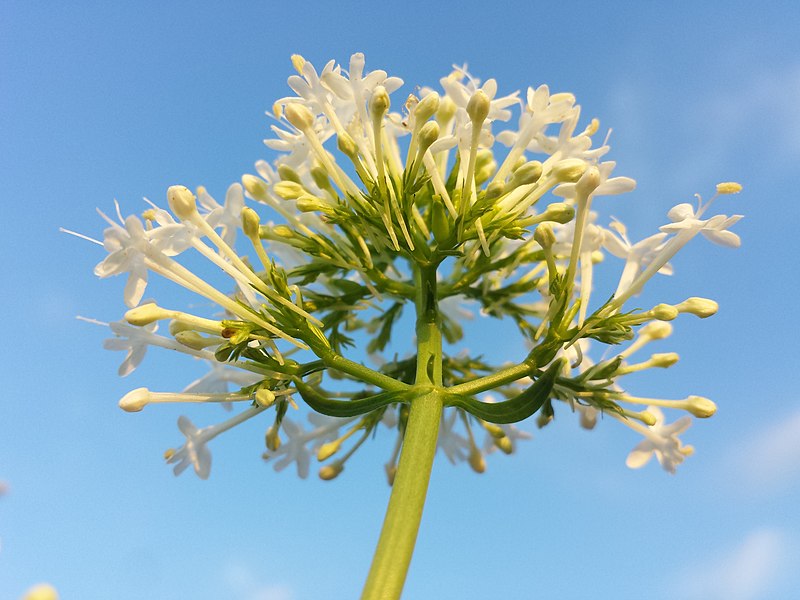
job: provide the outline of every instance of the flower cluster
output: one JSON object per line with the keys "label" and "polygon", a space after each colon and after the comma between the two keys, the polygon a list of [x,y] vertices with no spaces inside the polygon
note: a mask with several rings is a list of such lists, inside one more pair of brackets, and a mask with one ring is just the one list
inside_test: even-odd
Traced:
{"label": "flower cluster", "polygon": [[[502,96],[494,79],[482,83],[460,67],[440,80],[441,89],[427,88],[393,102],[403,81],[380,70],[366,72],[363,54],[354,54],[346,70],[332,60],[319,72],[299,55],[291,58],[297,73],[287,80],[294,94],[273,104],[275,123],[266,145],[280,154],[273,163],[261,161],[217,203],[204,188],[169,187],[168,211],[151,203],[140,216],[109,218],[102,243],[109,255],[94,269],[99,277],[127,274],[125,319],[109,325],[114,335],[106,347],[127,352],[119,374],[127,375],[140,364],[149,345],[174,350],[207,362],[212,370],[178,394],[136,389],[119,401],[130,412],[160,402],[242,403],[247,407],[222,423],[199,429],[185,416],[178,423],[187,442],[165,455],[177,475],[189,466],[203,479],[209,475],[211,456],[207,446],[214,437],[251,418],[267,418],[264,456],[279,470],[293,463],[304,478],[314,457],[322,463],[319,475],[326,480],[337,476],[351,456],[379,428],[394,430],[397,441],[385,469],[391,483],[406,428],[409,401],[434,387],[445,398],[438,446],[451,462],[466,461],[477,472],[485,470],[485,455],[493,450],[512,453],[518,440],[530,437],[513,424],[534,415],[542,427],[560,410],[578,413],[582,426],[592,428],[602,412],[644,437],[628,458],[629,467],[642,467],[653,454],[670,473],[691,451],[677,437],[691,423],[688,415],[667,426],[661,408],[678,409],[703,419],[716,411],[712,401],[698,396],[677,400],[633,397],[625,392],[620,379],[646,369],[671,367],[679,358],[674,352],[638,357],[648,343],[670,335],[670,322],[684,312],[704,318],[716,313],[716,302],[698,297],[635,311],[625,306],[656,273],[671,274],[670,259],[698,233],[721,245],[739,246],[739,238],[728,230],[741,216],[705,216],[712,201],[674,206],[659,233],[633,242],[619,221],[600,226],[592,206],[597,198],[634,190],[634,180],[615,175],[607,143],[594,147],[597,119],[579,130],[581,108],[571,93],[551,93],[546,85]],[[407,304],[416,306],[418,341],[432,330],[454,345],[465,335],[459,321],[465,302],[478,303],[483,316],[513,321],[532,349],[517,365],[499,365],[465,352],[404,355],[402,314]],[[204,316],[143,300],[150,273],[158,275],[207,300],[212,307]],[[621,260],[619,281],[612,299],[599,304],[592,298],[594,266],[606,253]],[[212,263],[208,276],[186,266],[191,253]],[[307,420],[288,416],[301,399],[313,409]],[[346,356],[356,345],[378,366],[373,368]],[[722,183],[714,197],[741,191],[738,183]],[[605,346],[594,355],[609,357],[594,363],[589,356],[590,342]],[[156,326],[161,320],[169,322],[163,335]],[[442,340],[424,340],[428,350]]]}

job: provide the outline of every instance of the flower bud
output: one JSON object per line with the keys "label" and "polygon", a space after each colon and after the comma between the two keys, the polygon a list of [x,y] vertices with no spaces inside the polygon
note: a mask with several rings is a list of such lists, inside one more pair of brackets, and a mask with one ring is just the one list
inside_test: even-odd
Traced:
{"label": "flower bud", "polygon": [[691,395],[686,399],[684,408],[694,416],[700,418],[708,418],[714,415],[717,409],[716,404],[709,399],[704,397]]}
{"label": "flower bud", "polygon": [[706,318],[716,314],[719,305],[713,300],[697,297],[691,297],[682,302],[674,307],[681,313],[688,313],[693,314],[701,318]]}
{"label": "flower bud", "polygon": [[375,88],[369,102],[369,106],[370,112],[373,118],[383,116],[388,110],[390,106],[390,100],[389,95],[385,88],[381,85],[375,86]]}
{"label": "flower bud", "polygon": [[639,331],[639,335],[642,337],[646,337],[652,340],[655,340],[667,338],[672,332],[672,326],[666,322],[657,320],[649,323],[642,327]]}
{"label": "flower bud", "polygon": [[256,391],[254,396],[255,402],[258,406],[263,408],[267,408],[271,406],[275,403],[276,398],[274,393],[270,389],[262,387]]}
{"label": "flower bud", "polygon": [[504,437],[493,440],[496,447],[506,454],[509,455],[513,453],[513,444],[508,437]]}
{"label": "flower bud", "polygon": [[470,453],[468,458],[468,462],[471,468],[477,473],[481,473],[485,472],[486,467],[486,463],[482,453],[476,448],[474,446]]}
{"label": "flower bud", "polygon": [[569,222],[574,218],[575,212],[574,207],[562,202],[554,202],[548,206],[543,215],[544,219],[549,222],[554,222],[562,224],[565,224]]}
{"label": "flower bud", "polygon": [[283,225],[278,225],[271,228],[271,232],[275,235],[282,238],[289,239],[294,238],[294,231],[290,227]]}
{"label": "flower bud", "polygon": [[420,152],[424,152],[438,139],[440,132],[439,124],[435,121],[428,121],[421,128],[418,135]]}
{"label": "flower bud", "polygon": [[340,449],[342,441],[340,438],[331,442],[324,443],[317,451],[317,458],[319,461],[323,461],[327,459],[334,454]]}
{"label": "flower bud", "polygon": [[260,178],[250,174],[244,174],[241,179],[243,186],[248,194],[257,201],[266,201],[268,198],[268,192],[267,187],[264,182]]}
{"label": "flower bud", "polygon": [[438,244],[445,244],[451,237],[453,230],[453,224],[444,206],[440,200],[434,200],[431,209],[432,213],[431,220],[431,227],[434,238]]}
{"label": "flower bud", "polygon": [[259,237],[260,219],[258,213],[250,207],[245,207],[242,211],[242,227],[243,231],[248,238],[254,239]]}
{"label": "flower bud", "polygon": [[652,426],[656,425],[657,421],[656,416],[646,410],[636,413],[637,412],[627,413],[632,417],[637,419],[641,421],[645,424],[652,427]]}
{"label": "flower bud", "polygon": [[320,469],[319,474],[320,478],[327,481],[335,478],[344,470],[344,465],[340,463],[332,463],[334,464],[324,466]]}
{"label": "flower bud", "polygon": [[330,183],[330,179],[327,170],[319,164],[316,164],[311,168],[310,173],[315,184],[321,189],[327,189],[331,187]]}
{"label": "flower bud", "polygon": [[438,110],[440,103],[440,98],[439,94],[435,92],[431,92],[415,105],[413,113],[418,122],[421,121],[426,121],[432,117]]}
{"label": "flower bud", "polygon": [[141,387],[128,392],[119,402],[119,407],[128,412],[139,412],[149,403],[150,397],[150,391],[145,387]]}
{"label": "flower bud", "polygon": [[674,352],[667,353],[654,353],[649,360],[650,366],[658,368],[667,368],[678,362],[679,358],[678,354]]}
{"label": "flower bud", "polygon": [[157,304],[150,302],[134,308],[127,311],[123,317],[127,323],[136,326],[144,326],[159,320],[169,318],[173,312],[160,308]]}
{"label": "flower bud", "polygon": [[436,120],[443,126],[451,121],[455,115],[458,107],[455,103],[449,96],[440,99],[439,107],[437,111]]}
{"label": "flower bud", "polygon": [[587,163],[580,159],[570,158],[559,161],[552,169],[552,174],[558,182],[577,182],[587,169]]}
{"label": "flower bud", "polygon": [[279,196],[284,199],[296,199],[307,192],[306,191],[303,186],[292,181],[282,181],[274,185],[273,190]]}
{"label": "flower bud", "polygon": [[525,163],[512,174],[511,184],[515,186],[531,184],[539,180],[542,173],[542,163],[536,159]]}
{"label": "flower bud", "polygon": [[670,321],[678,317],[679,312],[677,308],[671,305],[661,303],[652,308],[649,312],[654,318],[663,321]]}
{"label": "flower bud", "polygon": [[317,197],[309,194],[305,194],[297,199],[296,204],[299,211],[304,212],[326,212],[329,207]]}
{"label": "flower bud", "polygon": [[534,231],[534,240],[544,249],[550,249],[556,242],[556,238],[552,227],[549,223],[545,222],[539,224]]}
{"label": "flower bud", "polygon": [[486,199],[495,199],[501,197],[505,192],[505,184],[503,181],[497,180],[488,185],[485,196]]}
{"label": "flower bud", "polygon": [[266,433],[265,440],[266,446],[270,451],[274,452],[278,450],[281,445],[281,440],[279,435],[278,428],[273,425],[269,427]]}
{"label": "flower bud", "polygon": [[350,158],[356,157],[358,153],[358,148],[356,143],[352,137],[344,131],[337,134],[337,147],[341,152]]}
{"label": "flower bud", "polygon": [[208,338],[201,335],[197,332],[192,330],[183,330],[175,333],[174,336],[179,343],[192,349],[201,350],[209,346],[220,344],[219,339]]}
{"label": "flower bud", "polygon": [[587,168],[577,182],[575,188],[576,192],[579,196],[588,197],[599,185],[601,181],[599,171],[596,166],[592,165]]}
{"label": "flower bud", "polygon": [[168,187],[167,195],[170,208],[177,217],[182,220],[187,220],[194,216],[197,212],[196,198],[189,189],[184,186],[178,185]]}
{"label": "flower bud", "polygon": [[290,166],[286,164],[282,164],[277,167],[277,171],[280,179],[283,181],[290,181],[298,184],[302,184],[300,177],[296,171]]}
{"label": "flower bud", "polygon": [[742,191],[742,185],[736,182],[724,182],[717,184],[716,189],[717,193],[721,195],[734,194],[738,193]]}
{"label": "flower bud", "polygon": [[304,132],[313,128],[314,122],[314,115],[305,105],[295,102],[293,102],[286,105],[284,115],[290,124],[294,126],[297,129]]}
{"label": "flower bud", "polygon": [[489,98],[483,90],[478,89],[470,98],[467,104],[466,111],[474,126],[478,126],[482,124],[488,116],[491,106],[491,102]]}

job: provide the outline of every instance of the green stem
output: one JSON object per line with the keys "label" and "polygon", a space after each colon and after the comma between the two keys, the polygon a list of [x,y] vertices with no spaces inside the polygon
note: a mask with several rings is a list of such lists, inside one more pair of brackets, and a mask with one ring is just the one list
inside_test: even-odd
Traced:
{"label": "green stem", "polygon": [[502,370],[490,375],[447,388],[447,392],[462,395],[472,395],[499,387],[499,386],[514,382],[526,376],[530,376],[535,370],[536,366],[527,362],[523,362],[519,364]]}
{"label": "green stem", "polygon": [[362,595],[362,600],[396,600],[400,597],[412,556],[418,532],[435,454],[443,403],[441,391],[442,379],[442,338],[436,298],[436,266],[421,266],[417,271],[417,322],[416,329],[418,346],[417,375],[414,387],[421,393],[412,399],[408,421],[405,428],[402,450],[383,526],[371,567]]}

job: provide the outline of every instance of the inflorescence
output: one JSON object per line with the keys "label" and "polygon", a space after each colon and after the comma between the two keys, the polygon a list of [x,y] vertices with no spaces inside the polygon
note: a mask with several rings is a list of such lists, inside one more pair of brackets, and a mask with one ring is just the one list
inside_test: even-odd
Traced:
{"label": "inflorescence", "polygon": [[[738,247],[740,238],[728,230],[741,216],[705,215],[716,196],[740,192],[738,183],[720,183],[711,201],[676,205],[659,233],[633,243],[620,221],[600,226],[592,206],[598,197],[633,191],[633,179],[611,175],[616,163],[603,160],[610,146],[592,147],[598,120],[578,130],[580,109],[571,93],[551,93],[546,85],[502,97],[494,79],[481,83],[461,67],[440,80],[441,90],[421,87],[395,110],[391,97],[404,83],[380,70],[365,72],[363,54],[354,54],[347,70],[331,61],[319,72],[300,56],[293,56],[292,94],[274,103],[274,137],[265,144],[281,154],[272,164],[262,161],[218,202],[203,188],[169,187],[169,211],[151,203],[139,216],[108,218],[102,244],[109,255],[94,269],[99,277],[127,274],[124,319],[107,325],[114,334],[105,347],[126,352],[120,375],[132,373],[151,346],[178,351],[208,363],[211,371],[178,394],[137,388],[123,397],[119,406],[132,413],[159,402],[242,404],[245,408],[219,424],[198,428],[184,415],[177,422],[186,442],[164,454],[177,475],[191,465],[202,479],[210,475],[210,440],[251,418],[267,419],[264,457],[280,470],[294,462],[299,476],[306,477],[313,457],[320,462],[322,479],[336,478],[355,451],[378,429],[393,430],[397,439],[385,470],[391,483],[415,386],[416,354],[399,357],[396,347],[408,340],[400,315],[418,296],[414,269],[439,269],[431,306],[448,343],[460,342],[465,302],[477,303],[484,316],[512,321],[532,349],[518,365],[499,365],[465,350],[443,356],[440,379],[446,399],[438,445],[450,462],[466,461],[478,473],[486,468],[484,456],[496,449],[509,454],[526,434],[513,424],[535,414],[539,427],[549,423],[557,410],[578,413],[581,425],[591,430],[602,412],[644,437],[626,459],[629,467],[642,467],[654,454],[669,473],[693,451],[678,439],[693,417],[711,417],[717,407],[699,395],[677,400],[635,397],[624,392],[622,377],[648,369],[672,367],[679,359],[676,353],[643,354],[648,343],[670,336],[672,320],[684,312],[704,318],[717,312],[715,301],[694,297],[644,310],[625,308],[655,273],[670,274],[670,259],[697,233],[724,246]],[[142,300],[150,273],[162,276],[209,302],[204,316]],[[602,303],[592,299],[594,266],[608,254],[623,261],[614,295]],[[213,264],[208,275],[199,275],[181,260],[192,251]],[[345,357],[353,348],[368,353],[373,368]],[[311,407],[306,427],[293,413],[301,399]],[[689,413],[667,425],[662,408]]]}

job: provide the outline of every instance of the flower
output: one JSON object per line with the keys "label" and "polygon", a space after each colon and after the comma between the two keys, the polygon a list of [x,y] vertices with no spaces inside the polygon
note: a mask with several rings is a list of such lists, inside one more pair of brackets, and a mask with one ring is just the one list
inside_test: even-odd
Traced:
{"label": "flower", "polygon": [[647,409],[656,419],[656,424],[650,427],[645,427],[632,423],[635,429],[644,435],[645,439],[636,446],[629,454],[626,460],[626,464],[629,468],[636,469],[643,467],[655,455],[662,467],[668,472],[674,474],[677,466],[683,462],[686,457],[692,454],[693,450],[691,446],[683,447],[678,435],[686,430],[691,424],[691,419],[687,416],[682,417],[671,424],[667,425],[662,411],[657,407],[652,406]]}
{"label": "flower", "polygon": [[211,465],[211,455],[206,446],[207,439],[206,430],[197,428],[188,417],[181,415],[178,420],[178,427],[186,438],[185,444],[177,450],[169,450],[164,454],[168,464],[175,464],[173,471],[177,477],[184,471],[191,465],[198,477],[205,480],[209,477]]}

